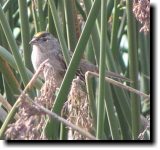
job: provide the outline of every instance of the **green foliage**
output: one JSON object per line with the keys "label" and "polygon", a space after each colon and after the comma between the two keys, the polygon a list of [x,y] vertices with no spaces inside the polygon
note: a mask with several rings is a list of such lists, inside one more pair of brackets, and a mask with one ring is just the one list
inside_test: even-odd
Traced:
{"label": "green foliage", "polygon": [[[15,95],[19,95],[31,78],[33,71],[31,61],[31,48],[28,44],[35,32],[46,30],[50,32],[58,38],[61,46],[65,61],[68,67],[59,91],[56,98],[52,111],[60,115],[63,106],[69,92],[71,83],[74,77],[81,58],[83,56],[99,67],[100,78],[91,80],[90,77],[86,77],[86,84],[89,100],[91,106],[90,113],[94,120],[94,130],[93,135],[99,139],[126,140],[137,140],[142,128],[141,116],[145,117],[150,115],[150,101],[133,93],[107,83],[104,78],[106,70],[112,71],[127,77],[133,81],[133,83],[124,83],[149,95],[150,93],[150,65],[150,48],[149,50],[150,37],[149,33],[145,34],[139,31],[139,22],[136,21],[132,10],[133,5],[131,0],[122,1],[118,0],[94,0],[96,1],[88,0],[83,2],[80,0],[34,0],[4,0],[0,2],[0,94],[13,106],[16,101]],[[59,139],[66,138],[66,133],[62,133],[65,127],[55,120],[48,120],[44,131],[49,139]],[[40,89],[42,82],[38,80],[35,84],[35,88]],[[29,93],[32,97],[36,96],[34,88]],[[68,49],[74,52],[72,58],[70,58]],[[148,133],[144,139],[150,139]]]}

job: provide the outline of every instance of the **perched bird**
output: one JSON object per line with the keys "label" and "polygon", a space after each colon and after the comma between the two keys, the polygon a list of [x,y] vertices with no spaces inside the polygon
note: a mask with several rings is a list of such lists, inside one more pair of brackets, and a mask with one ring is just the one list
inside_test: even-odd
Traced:
{"label": "perched bird", "polygon": [[[54,77],[59,85],[60,85],[62,80],[63,80],[64,75],[67,68],[66,64],[65,64],[63,56],[60,45],[57,39],[50,33],[43,31],[45,32],[39,32],[33,36],[32,40],[30,42],[31,45],[33,45],[33,48],[31,58],[33,66],[35,70],[36,71],[41,63],[47,59],[49,59],[50,63],[52,66],[54,70]],[[87,71],[97,72],[98,74],[98,70],[97,66],[94,65],[88,61],[84,59],[81,59],[79,66],[77,69],[76,75],[79,75],[80,79],[84,79],[84,76]],[[106,75],[110,77],[122,79],[126,79],[126,78],[118,74],[111,72],[107,72]]]}

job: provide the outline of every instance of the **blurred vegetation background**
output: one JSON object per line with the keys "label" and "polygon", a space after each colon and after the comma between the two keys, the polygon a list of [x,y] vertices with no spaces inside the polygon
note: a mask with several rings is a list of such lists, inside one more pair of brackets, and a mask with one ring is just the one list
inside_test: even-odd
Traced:
{"label": "blurred vegetation background", "polygon": [[[108,70],[122,75],[132,80],[132,83],[124,82],[124,84],[134,88],[148,95],[150,94],[150,33],[149,29],[150,19],[150,4],[148,0],[141,1],[121,0],[44,0],[1,0],[0,3],[0,100],[0,126],[3,126],[8,113],[7,107],[2,103],[2,99],[8,102],[12,108],[21,92],[30,80],[34,72],[31,62],[31,55],[32,49],[29,42],[35,33],[41,31],[48,31],[58,38],[65,58],[66,64],[69,64],[68,50],[75,52],[75,57],[71,59],[71,63],[67,73],[66,79],[59,91],[53,111],[60,115],[64,103],[67,97],[70,87],[70,82],[73,78],[78,64],[82,56],[100,68],[100,79],[96,78],[92,78],[91,83],[86,83],[88,88],[93,92],[90,100],[93,104],[90,111],[94,109],[94,113],[90,114],[95,123],[92,128],[92,135],[100,139],[111,140],[135,140],[139,139],[150,140],[150,100],[118,87],[105,82],[103,70]],[[64,128],[57,123],[56,126],[43,130],[49,139],[67,139],[65,131],[60,129]],[[38,81],[34,84],[36,89],[40,89],[42,85],[42,81]],[[32,97],[36,96],[35,88],[28,93]],[[13,116],[9,121],[14,121]],[[46,127],[50,127],[49,122]],[[1,133],[3,132],[1,128]]]}

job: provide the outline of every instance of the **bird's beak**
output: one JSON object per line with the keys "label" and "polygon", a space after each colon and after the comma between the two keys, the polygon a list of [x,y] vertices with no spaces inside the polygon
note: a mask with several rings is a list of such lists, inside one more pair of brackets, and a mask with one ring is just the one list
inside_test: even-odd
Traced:
{"label": "bird's beak", "polygon": [[36,43],[36,38],[34,38],[28,43],[34,45],[32,44]]}

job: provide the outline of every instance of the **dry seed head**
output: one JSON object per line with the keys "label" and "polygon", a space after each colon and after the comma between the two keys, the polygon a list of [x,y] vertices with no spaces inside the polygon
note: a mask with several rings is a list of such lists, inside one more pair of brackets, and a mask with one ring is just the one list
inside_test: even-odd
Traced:
{"label": "dry seed head", "polygon": [[133,12],[137,20],[143,25],[140,30],[140,32],[142,31],[146,33],[149,32],[150,28],[150,1],[148,0],[136,0],[138,1],[134,1],[133,4]]}
{"label": "dry seed head", "polygon": [[[67,120],[72,123],[80,127],[86,131],[90,132],[92,128],[92,119],[89,112],[89,105],[86,91],[85,87],[85,83],[77,77],[77,78],[72,81],[72,84],[71,89],[69,94],[67,103],[66,104],[68,109],[68,113]],[[87,138],[82,136],[79,132],[75,131],[72,131],[71,127],[69,130],[69,139],[73,139],[76,140],[76,139],[81,140],[86,140]]]}

